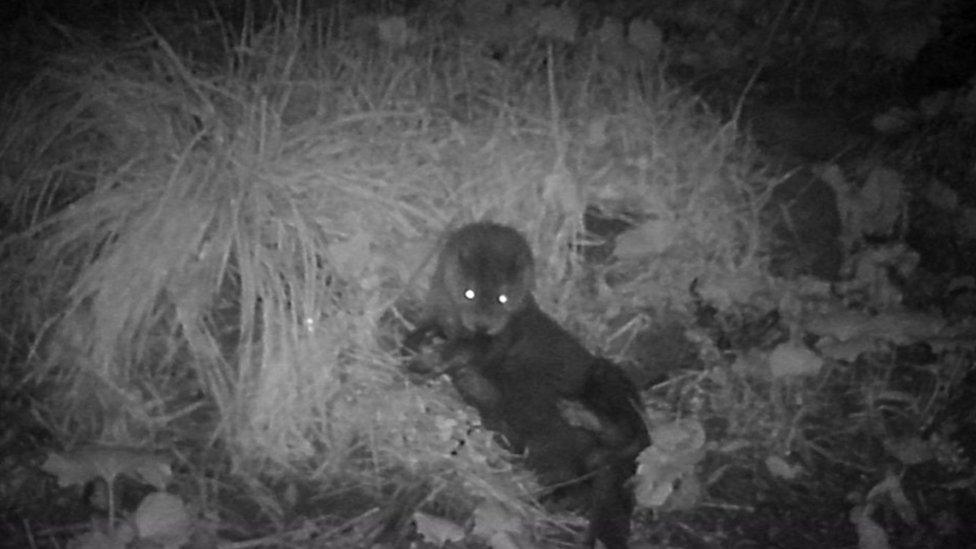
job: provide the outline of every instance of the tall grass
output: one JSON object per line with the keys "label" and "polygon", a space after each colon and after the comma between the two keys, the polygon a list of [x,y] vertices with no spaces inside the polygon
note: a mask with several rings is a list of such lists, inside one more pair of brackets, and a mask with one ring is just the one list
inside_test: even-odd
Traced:
{"label": "tall grass", "polygon": [[[529,45],[507,51],[505,63],[490,58],[482,46],[432,19],[417,44],[395,49],[356,25],[365,20],[324,14],[276,12],[264,19],[235,22],[210,15],[178,30],[206,37],[177,48],[167,38],[176,28],[152,28],[122,51],[91,49],[63,53],[4,105],[0,155],[4,168],[0,198],[13,214],[6,226],[2,290],[7,322],[33,337],[29,381],[44,384],[50,397],[39,410],[66,445],[92,440],[133,445],[187,445],[198,440],[221,441],[235,470],[302,469],[310,477],[327,482],[345,478],[382,490],[386,478],[437,475],[482,496],[517,493],[528,483],[483,455],[496,452],[486,434],[474,434],[461,458],[449,455],[468,428],[449,391],[405,383],[393,347],[402,313],[420,296],[438,234],[451,225],[487,216],[525,230],[539,255],[541,302],[598,346],[610,315],[683,302],[688,283],[700,273],[750,268],[758,259],[754,176],[736,162],[735,133],[708,114],[695,99],[668,87],[652,69],[630,78],[558,52],[547,62],[559,64],[551,80],[541,68],[542,51]],[[588,204],[646,219],[666,219],[675,236],[667,251],[600,267],[598,292],[581,292],[591,278],[571,250]],[[547,89],[561,99],[562,120],[554,131]]]}

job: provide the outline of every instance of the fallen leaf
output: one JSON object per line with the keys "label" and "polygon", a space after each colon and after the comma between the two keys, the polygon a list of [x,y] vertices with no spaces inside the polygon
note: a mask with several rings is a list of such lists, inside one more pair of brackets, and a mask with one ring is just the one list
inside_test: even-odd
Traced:
{"label": "fallen leaf", "polygon": [[745,270],[736,273],[712,274],[702,278],[697,288],[703,300],[721,310],[725,310],[738,304],[750,304],[755,306],[756,302],[762,300],[768,289],[768,282],[763,275]]}
{"label": "fallen leaf", "polygon": [[142,500],[135,513],[134,520],[140,538],[147,539],[167,547],[179,547],[189,539],[190,533],[191,519],[181,499],[174,495],[164,492],[155,492],[149,494]]}
{"label": "fallen leaf", "polygon": [[860,335],[865,331],[864,326],[870,321],[871,316],[865,313],[857,311],[843,311],[810,317],[804,324],[805,330],[812,334],[822,337],[829,337],[837,341],[843,342]]}
{"label": "fallen leaf", "polygon": [[506,507],[497,502],[489,500],[485,500],[476,507],[473,513],[475,521],[474,532],[485,537],[492,533],[500,531],[511,532],[519,532],[522,528],[522,522],[516,514]]}
{"label": "fallen leaf", "polygon": [[765,354],[753,350],[749,350],[737,355],[735,360],[731,366],[731,371],[737,375],[743,377],[766,379],[770,377],[768,358]]}
{"label": "fallen leaf", "polygon": [[405,18],[401,16],[391,16],[377,20],[377,30],[380,41],[389,46],[397,48],[402,48],[415,42],[419,37],[416,31],[409,27]]}
{"label": "fallen leaf", "polygon": [[650,19],[633,19],[628,26],[628,42],[648,58],[652,59],[659,56],[662,48],[663,40],[663,34],[659,27]]}
{"label": "fallen leaf", "polygon": [[651,438],[654,442],[653,446],[675,457],[686,458],[702,449],[705,442],[705,434],[704,429],[698,420],[691,418],[682,418],[666,424],[660,425],[652,429]]}
{"label": "fallen leaf", "polygon": [[538,21],[537,34],[541,37],[572,43],[576,42],[576,35],[578,23],[578,16],[569,4],[561,6],[547,6],[542,8],[538,14]]}
{"label": "fallen leaf", "polygon": [[41,467],[42,470],[57,477],[59,486],[64,487],[74,485],[83,485],[90,481],[99,477],[99,472],[94,469],[89,462],[64,457],[59,454],[51,452]]}
{"label": "fallen leaf", "polygon": [[58,477],[59,486],[82,485],[96,478],[102,478],[111,485],[119,474],[125,474],[137,480],[142,480],[160,490],[164,489],[172,475],[168,459],[150,451],[121,447],[99,446],[88,446],[62,454],[50,452],[41,469]]}
{"label": "fallen leaf", "polygon": [[767,469],[773,477],[788,480],[792,480],[798,477],[804,468],[797,465],[791,465],[782,458],[775,455],[771,455],[766,458],[765,463]]}
{"label": "fallen leaf", "polygon": [[865,333],[886,341],[889,341],[898,345],[908,345],[934,337],[940,333],[947,324],[946,320],[938,316],[923,313],[905,312],[881,313],[873,318],[865,325]]}
{"label": "fallen leaf", "polygon": [[449,542],[459,542],[464,539],[465,535],[464,528],[452,521],[421,512],[417,512],[412,515],[417,528],[417,533],[430,543],[441,546]]}
{"label": "fallen leaf", "polygon": [[624,28],[622,20],[616,17],[609,16],[604,18],[600,26],[593,33],[601,45],[605,46],[609,46],[613,48],[620,48],[624,43]]}
{"label": "fallen leaf", "polygon": [[[682,484],[694,475],[696,465],[704,456],[705,433],[701,423],[694,419],[680,419],[652,429],[651,435],[652,445],[644,450],[638,457],[637,484],[635,488],[636,499],[642,507],[655,508],[663,506],[676,491],[675,482],[682,479]],[[686,504],[690,491],[682,494],[681,504]]]}
{"label": "fallen leaf", "polygon": [[353,280],[357,280],[364,276],[374,255],[371,251],[372,241],[370,234],[364,231],[360,231],[348,238],[331,244],[328,249],[329,256],[333,266],[342,277]]}
{"label": "fallen leaf", "polygon": [[861,507],[856,507],[851,514],[851,522],[855,525],[858,537],[858,549],[890,549],[890,545],[886,534],[883,528],[870,518],[867,512]]}
{"label": "fallen leaf", "polygon": [[676,226],[672,222],[665,220],[649,220],[636,227],[628,230],[617,236],[614,254],[621,259],[632,259],[658,255],[667,250],[674,242],[677,232]]}
{"label": "fallen leaf", "polygon": [[900,221],[903,214],[905,195],[905,188],[904,176],[899,172],[893,169],[881,166],[872,168],[859,191],[859,198],[857,206],[857,215],[858,229],[861,235],[870,234],[890,234]]}
{"label": "fallen leaf", "polygon": [[884,440],[884,445],[887,451],[905,465],[916,465],[930,460],[934,458],[934,453],[929,443],[916,436],[899,439]]}
{"label": "fallen leaf", "polygon": [[821,355],[831,359],[849,362],[853,362],[860,356],[865,353],[874,352],[882,349],[883,347],[877,339],[873,337],[866,337],[862,335],[843,341],[837,342],[828,337],[818,341],[817,348]]}
{"label": "fallen leaf", "polygon": [[770,370],[773,378],[796,377],[806,375],[814,375],[819,372],[823,365],[823,358],[803,346],[787,342],[779,345],[772,351],[769,357]]}

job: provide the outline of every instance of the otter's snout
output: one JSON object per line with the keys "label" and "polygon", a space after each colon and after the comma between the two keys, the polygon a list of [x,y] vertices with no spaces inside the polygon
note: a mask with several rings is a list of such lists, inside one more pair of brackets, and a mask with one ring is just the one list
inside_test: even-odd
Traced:
{"label": "otter's snout", "polygon": [[493,313],[487,313],[472,311],[467,311],[461,314],[462,324],[467,331],[472,334],[480,334],[494,336],[501,332],[505,327],[508,321],[508,316],[505,312]]}

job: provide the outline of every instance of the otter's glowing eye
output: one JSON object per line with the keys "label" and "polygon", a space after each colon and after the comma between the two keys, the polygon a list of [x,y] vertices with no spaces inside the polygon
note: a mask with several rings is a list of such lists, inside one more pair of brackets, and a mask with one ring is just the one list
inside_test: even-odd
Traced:
{"label": "otter's glowing eye", "polygon": [[471,289],[466,289],[463,294],[465,298],[469,300],[473,300],[475,297],[475,291]]}
{"label": "otter's glowing eye", "polygon": [[498,302],[504,305],[508,302],[508,296],[504,294],[500,294],[498,297]]}

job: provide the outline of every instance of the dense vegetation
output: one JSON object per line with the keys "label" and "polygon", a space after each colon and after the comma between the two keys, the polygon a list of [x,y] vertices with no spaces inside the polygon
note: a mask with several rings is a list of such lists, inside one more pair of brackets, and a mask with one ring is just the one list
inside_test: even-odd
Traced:
{"label": "dense vegetation", "polygon": [[3,536],[20,546],[216,546],[369,547],[414,524],[422,546],[542,547],[569,543],[585,523],[579,514],[537,503],[535,480],[508,457],[445,383],[415,384],[405,375],[396,342],[415,320],[439,233],[482,217],[514,225],[529,237],[537,258],[540,305],[596,352],[624,363],[643,391],[653,444],[639,459],[635,540],[680,547],[951,547],[973,535],[973,417],[976,214],[972,18],[966,1],[653,2],[231,2],[207,2],[102,2],[85,10],[57,2],[10,4],[0,56],[0,306]]}

